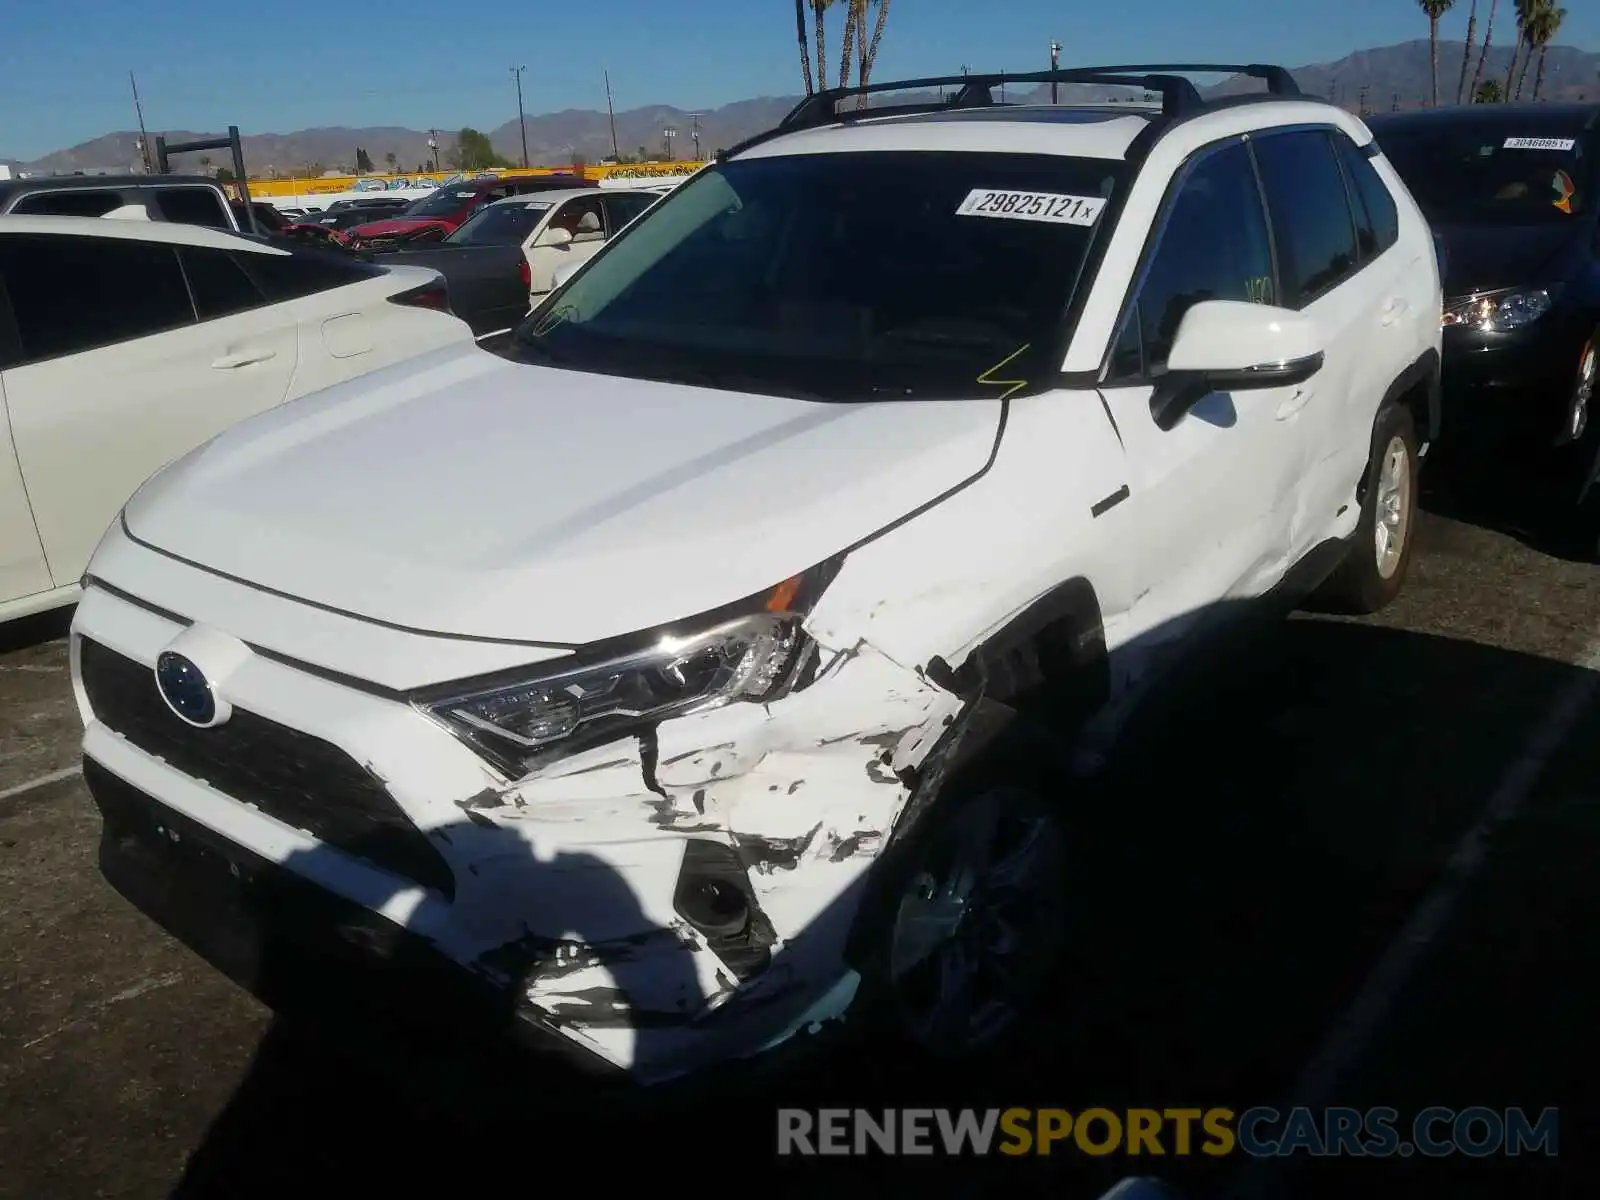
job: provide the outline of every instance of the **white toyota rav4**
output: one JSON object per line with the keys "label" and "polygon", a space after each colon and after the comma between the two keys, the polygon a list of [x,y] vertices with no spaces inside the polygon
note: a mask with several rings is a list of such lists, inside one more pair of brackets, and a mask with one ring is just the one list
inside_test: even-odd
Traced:
{"label": "white toyota rav4", "polygon": [[126,897],[275,1006],[345,1009],[399,1030],[444,1027],[560,1045],[607,1071],[649,1083],[757,1052],[842,1016],[940,1053],[989,1047],[1027,1010],[1063,940],[1063,883],[1086,848],[1065,832],[1075,770],[1101,762],[1138,702],[1253,601],[1320,592],[1349,609],[1371,612],[1395,597],[1407,569],[1420,455],[1437,430],[1441,294],[1433,243],[1417,208],[1358,118],[1300,94],[1281,69],[1252,67],[1265,94],[1207,103],[1179,70],[1138,66],[1005,78],[1134,84],[1162,93],[1161,106],[1002,106],[992,76],[874,87],[951,91],[943,101],[856,110],[854,94],[822,93],[664,198],[529,315],[509,361],[478,348],[444,349],[252,418],[152,477],[96,550],[71,640],[87,777],[104,817],[103,872]]}

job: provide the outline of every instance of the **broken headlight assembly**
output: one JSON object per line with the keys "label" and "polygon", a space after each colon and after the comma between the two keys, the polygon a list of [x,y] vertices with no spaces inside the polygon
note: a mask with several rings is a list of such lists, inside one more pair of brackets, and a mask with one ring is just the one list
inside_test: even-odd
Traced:
{"label": "broken headlight assembly", "polygon": [[816,645],[801,627],[809,607],[833,572],[818,571],[790,579],[770,590],[698,620],[632,637],[609,651],[605,646],[523,672],[412,698],[417,707],[513,779],[559,758],[652,728],[657,722],[742,702],[769,702],[804,684],[815,667]]}
{"label": "broken headlight assembly", "polygon": [[1483,332],[1508,332],[1531,324],[1547,313],[1553,305],[1560,289],[1524,287],[1498,290],[1446,301],[1442,316],[1442,327],[1447,328],[1468,328]]}

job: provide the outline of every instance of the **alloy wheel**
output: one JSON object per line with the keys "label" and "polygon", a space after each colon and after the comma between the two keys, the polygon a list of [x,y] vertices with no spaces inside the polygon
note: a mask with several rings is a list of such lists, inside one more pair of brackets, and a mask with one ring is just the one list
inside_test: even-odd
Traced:
{"label": "alloy wheel", "polygon": [[934,1053],[957,1054],[983,1048],[1014,1027],[1049,977],[1065,940],[1065,841],[1060,822],[1031,792],[999,787],[973,797],[931,841],[898,904],[888,949],[888,971],[902,1027],[911,1039]]}

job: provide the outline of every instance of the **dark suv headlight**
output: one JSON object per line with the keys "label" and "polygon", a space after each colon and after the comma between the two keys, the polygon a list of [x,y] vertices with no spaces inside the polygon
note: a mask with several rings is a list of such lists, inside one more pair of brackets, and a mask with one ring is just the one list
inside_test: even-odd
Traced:
{"label": "dark suv headlight", "polygon": [[1468,297],[1446,300],[1441,323],[1445,328],[1466,327],[1485,332],[1506,332],[1532,324],[1551,310],[1560,288],[1521,287],[1496,290]]}

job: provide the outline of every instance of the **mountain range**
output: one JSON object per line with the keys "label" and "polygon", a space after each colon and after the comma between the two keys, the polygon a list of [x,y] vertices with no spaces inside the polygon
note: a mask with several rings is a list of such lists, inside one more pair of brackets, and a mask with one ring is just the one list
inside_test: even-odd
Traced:
{"label": "mountain range", "polygon": [[[414,170],[429,163],[428,132],[399,127],[325,127],[282,133],[247,134],[243,140],[247,166],[252,176],[284,176],[354,168],[356,146],[365,150],[379,172],[392,153],[400,170]],[[740,101],[698,114],[663,104],[617,112],[615,147],[624,155],[667,158],[666,129],[676,130],[670,155],[679,158],[695,157],[694,130],[705,154],[775,125],[800,97],[772,96]],[[1364,101],[1370,112],[1426,104],[1430,93],[1429,42],[1420,40],[1358,51],[1339,60],[1290,68],[1303,91],[1357,110]],[[594,163],[613,152],[611,124],[606,111],[573,109],[525,117],[528,158],[533,164],[564,165],[579,157]],[[20,165],[23,170],[54,173],[133,168],[139,161],[135,131],[118,131]],[[1600,55],[1558,45],[1548,52],[1544,97],[1552,99],[1600,99]],[[1441,102],[1453,102],[1461,72],[1463,43],[1441,42],[1439,49]],[[515,119],[487,131],[496,151],[512,161],[521,161],[523,133]],[[1489,54],[1484,78],[1504,80],[1510,65],[1510,46],[1493,46]],[[1117,89],[1063,87],[1062,101],[1083,102],[1112,98]],[[1209,90],[1220,95],[1261,86],[1248,81],[1229,80]],[[439,131],[440,157],[447,163],[455,140],[453,131]],[[1048,100],[1048,87],[1005,97],[1014,101]],[[168,131],[168,141],[184,141],[216,135],[191,131]],[[193,157],[173,163],[176,170],[197,168]],[[210,152],[213,166],[225,166],[225,151]],[[1523,98],[1532,95],[1533,71],[1529,72]]]}

